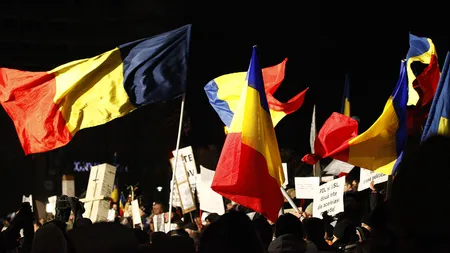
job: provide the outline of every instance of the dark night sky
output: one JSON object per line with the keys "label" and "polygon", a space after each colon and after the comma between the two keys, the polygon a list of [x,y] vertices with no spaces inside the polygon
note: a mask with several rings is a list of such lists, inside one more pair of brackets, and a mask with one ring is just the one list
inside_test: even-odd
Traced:
{"label": "dark night sky", "polygon": [[[118,28],[92,24],[84,26],[81,32],[52,33],[55,38],[69,41],[75,36],[94,40],[103,36],[110,38],[108,43],[88,46],[74,45],[69,52],[61,45],[53,43],[49,50],[33,50],[33,46],[13,42],[17,39],[35,40],[41,43],[50,40],[46,36],[52,30],[27,36],[27,32],[18,33],[5,22],[0,27],[1,37],[11,41],[0,45],[0,66],[30,70],[47,70],[71,60],[93,56],[125,42],[156,34],[189,23],[193,24],[186,106],[192,125],[191,139],[184,140],[187,145],[199,147],[211,144],[221,145],[224,139],[222,123],[207,101],[203,88],[208,81],[223,74],[246,70],[251,56],[251,45],[258,44],[262,67],[274,65],[288,57],[286,77],[275,97],[284,102],[301,90],[310,87],[304,106],[297,112],[284,118],[276,128],[280,147],[294,148],[299,156],[309,151],[309,133],[312,105],[317,104],[317,122],[320,126],[332,112],[340,110],[345,74],[349,70],[351,77],[352,114],[361,117],[361,130],[369,127],[382,111],[384,104],[397,80],[400,60],[405,57],[408,49],[408,32],[432,38],[437,48],[441,66],[448,47],[448,31],[440,29],[436,18],[406,19],[404,13],[409,13],[400,2],[393,6],[391,1],[370,1],[363,4],[345,3],[341,1],[286,1],[290,4],[279,5],[275,2],[250,1],[200,2],[190,6],[188,1],[175,0],[157,1],[133,1],[134,7],[127,6],[119,0],[101,0],[94,9],[87,5],[90,1],[72,0],[77,4],[87,4],[85,9],[67,11],[75,16],[82,12],[85,17],[94,20],[102,20],[100,3],[115,4],[117,8],[109,7],[110,12],[120,16],[122,11],[135,16],[135,22],[123,20]],[[115,150],[119,155],[119,161],[144,170],[133,174],[130,178],[145,178],[153,184],[160,178],[165,178],[154,171],[167,170],[167,155],[175,147],[179,99],[164,105],[149,106],[108,124],[79,132],[68,146],[62,149],[67,159],[110,161]],[[34,160],[24,156],[11,121],[2,109],[0,109],[0,193],[9,208],[13,208],[8,203],[13,201],[16,206],[22,191],[29,191],[31,179],[23,179],[33,171]],[[37,1],[22,0],[26,3],[48,2],[40,6],[45,9],[53,4],[55,0]],[[2,5],[9,5],[2,1],[0,5],[0,21],[8,15]],[[40,17],[44,21],[54,16],[47,14]],[[0,214],[6,211],[0,204]],[[425,20],[430,20],[436,24],[428,24]]]}

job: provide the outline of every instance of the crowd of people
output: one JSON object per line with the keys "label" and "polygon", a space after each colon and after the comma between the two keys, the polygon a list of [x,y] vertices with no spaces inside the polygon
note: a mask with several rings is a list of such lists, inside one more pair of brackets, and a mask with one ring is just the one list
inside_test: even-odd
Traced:
{"label": "crowd of people", "polygon": [[[445,190],[449,176],[450,160],[447,153],[450,148],[450,138],[438,136],[430,138],[417,149],[406,153],[392,184],[392,191],[387,198],[383,185],[372,185],[367,191],[357,192],[357,181],[348,181],[344,201],[344,211],[332,217],[324,212],[321,218],[311,217],[311,203],[302,201],[299,212],[281,214],[274,223],[260,215],[248,216],[253,211],[229,201],[226,204],[226,213],[222,215],[211,213],[202,220],[200,213],[190,213],[194,215],[183,215],[180,208],[173,207],[171,221],[177,227],[167,232],[157,231],[152,221],[153,216],[165,213],[163,204],[155,201],[150,212],[141,208],[142,226],[134,226],[130,216],[121,215],[117,210],[117,205],[111,207],[117,214],[114,221],[93,223],[88,219],[83,218],[84,207],[77,199],[64,196],[59,197],[56,206],[56,215],[45,221],[34,221],[34,216],[29,203],[23,203],[20,210],[9,216],[3,222],[0,237],[0,253],[18,252],[22,253],[83,252],[112,252],[205,253],[232,253],[236,252],[265,253],[292,253],[350,252],[361,253],[422,252],[449,252],[448,230],[449,222],[445,217],[443,205],[429,204],[442,198],[439,193]],[[429,171],[432,167],[439,175]],[[165,214],[165,222],[170,218]],[[428,207],[422,214],[423,207]]]}

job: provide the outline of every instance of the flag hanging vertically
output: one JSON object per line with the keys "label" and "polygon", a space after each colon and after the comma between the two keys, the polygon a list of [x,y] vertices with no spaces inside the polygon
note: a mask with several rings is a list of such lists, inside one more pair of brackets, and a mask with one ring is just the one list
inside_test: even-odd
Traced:
{"label": "flag hanging vertically", "polygon": [[117,203],[119,200],[119,191],[118,187],[117,176],[114,181],[113,190],[112,190],[110,198],[111,198],[112,203]]}
{"label": "flag hanging vertically", "polygon": [[247,77],[247,87],[243,89],[224,144],[211,187],[214,191],[235,202],[262,214],[272,221],[276,221],[280,209],[284,201],[280,188],[284,180],[284,175],[278,146],[264,87],[262,72],[258,62],[256,47],[254,46]]}
{"label": "flag hanging vertically", "polygon": [[[436,50],[434,45],[431,39],[423,37],[419,37],[410,33],[409,38],[410,47],[406,57],[407,65],[408,87],[408,101],[407,105],[416,105],[420,98],[421,100],[421,105],[425,105],[431,102],[435,93],[440,75]],[[416,77],[411,66],[415,62],[420,62],[427,65],[427,66],[421,74]],[[416,89],[420,90],[421,95],[420,96]]]}
{"label": "flag hanging vertically", "polygon": [[104,124],[116,118],[124,116],[140,106],[171,100],[184,94],[186,90],[187,62],[189,50],[190,24],[180,28],[152,37],[131,42],[92,58],[74,61],[63,65],[47,72],[31,72],[4,68],[0,68],[0,103],[13,121],[25,154],[45,152],[66,145],[79,130]]}
{"label": "flag hanging vertically", "polygon": [[124,195],[122,191],[120,194],[119,207],[120,216],[123,217],[124,215],[124,208],[127,201],[127,200]]}
{"label": "flag hanging vertically", "polygon": [[350,104],[350,85],[349,74],[347,73],[346,75],[344,91],[343,96],[342,103],[341,114],[345,115],[346,116],[351,117]]}
{"label": "flag hanging vertically", "polygon": [[[311,153],[315,153],[314,145],[316,137],[317,132],[316,121],[316,105],[314,105],[313,108],[312,119],[310,133],[310,145]],[[316,176],[320,177],[321,175],[321,173],[320,160],[315,164],[313,166],[313,175]]]}
{"label": "flag hanging vertically", "polygon": [[[244,72],[238,72],[220,76],[212,80],[205,85],[204,89],[211,105],[217,113],[225,125],[225,131],[227,132],[237,108],[242,91],[247,85],[245,77],[248,73]],[[273,125],[276,126],[285,116],[294,112],[300,108],[303,104],[307,89],[301,92],[285,103],[278,101],[273,95],[279,87],[284,78],[285,70],[285,66],[287,61],[287,57],[284,61],[279,64],[262,70],[266,96],[268,102]]]}
{"label": "flag hanging vertically", "polygon": [[[315,155],[306,155],[302,160],[310,164],[314,164],[318,159],[329,157],[336,159],[364,168],[387,174],[391,174],[395,161],[403,150],[405,145],[407,136],[406,129],[406,114],[408,94],[408,86],[406,78],[406,64],[402,60],[400,71],[400,75],[396,86],[385,106],[382,114],[378,119],[368,130],[357,136],[358,126],[356,121],[344,115],[335,113],[325,122],[316,139],[315,144]],[[389,168],[382,171],[376,169],[391,164]]]}
{"label": "flag hanging vertically", "polygon": [[423,133],[421,142],[425,141],[429,137],[435,135],[450,135],[450,73],[449,65],[450,63],[450,53],[447,54],[437,90],[434,98],[432,104],[425,127]]}

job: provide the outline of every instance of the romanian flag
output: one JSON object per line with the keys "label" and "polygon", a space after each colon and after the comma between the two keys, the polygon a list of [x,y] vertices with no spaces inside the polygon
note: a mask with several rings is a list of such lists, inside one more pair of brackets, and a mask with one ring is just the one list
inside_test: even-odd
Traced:
{"label": "romanian flag", "polygon": [[450,65],[450,55],[448,52],[447,54],[445,62],[442,73],[436,93],[430,111],[423,133],[422,137],[422,141],[433,135],[450,135],[450,74],[449,63]]}
{"label": "romanian flag", "polygon": [[[245,78],[247,74],[246,72],[238,72],[220,76],[209,82],[204,88],[210,103],[225,125],[225,131],[230,127],[233,117],[236,112],[242,92],[242,90],[246,88],[247,83]],[[279,64],[262,70],[265,90],[266,95],[272,120],[274,127],[285,116],[294,112],[300,108],[303,104],[307,89],[301,92],[287,102],[283,103],[277,100],[273,95],[279,87],[284,78],[286,62],[287,62],[287,58]]]}
{"label": "romanian flag", "polygon": [[110,198],[111,198],[112,203],[117,203],[119,199],[119,193],[117,179],[116,177],[113,187],[113,190],[112,190]]}
{"label": "romanian flag", "polygon": [[262,72],[258,62],[256,47],[254,47],[247,77],[247,86],[243,90],[229,129],[229,133],[226,138],[211,187],[214,191],[231,200],[264,215],[274,223],[278,217],[278,213],[284,202],[280,187],[285,180],[278,146],[264,87]]}
{"label": "romanian flag", "polygon": [[[409,35],[410,43],[410,48],[407,54],[406,60],[407,62],[408,88],[409,92],[408,97],[408,105],[416,105],[421,99],[421,107],[431,102],[435,94],[440,75],[436,50],[434,45],[431,39],[422,37],[418,37],[412,34]],[[419,62],[427,65],[420,75],[416,76],[413,71],[412,64],[415,62]]]}
{"label": "romanian flag", "polygon": [[127,200],[124,195],[122,191],[120,194],[119,207],[120,216],[123,217],[124,212],[124,208]]}
{"label": "romanian flag", "polygon": [[358,136],[358,123],[350,117],[335,113],[325,122],[316,139],[315,144],[315,155],[306,155],[302,160],[310,164],[315,164],[318,159],[329,157],[346,162],[350,164],[371,170],[375,170],[380,173],[391,174],[396,160],[404,148],[407,136],[406,129],[406,114],[408,94],[408,89],[406,77],[406,63],[401,62],[400,76],[393,92],[386,104],[382,114],[378,119],[368,130]]}
{"label": "romanian flag", "polygon": [[[416,135],[421,133],[424,127],[428,113],[439,82],[440,73],[437,56],[433,42],[427,38],[421,38],[410,34],[410,48],[407,55],[408,71],[408,76],[410,97],[419,94],[419,99],[415,107],[408,107],[407,116],[408,135]],[[420,62],[428,64],[420,74],[416,76],[413,71],[414,66],[413,65],[414,62]]]}
{"label": "romanian flag", "polygon": [[350,89],[349,76],[347,72],[345,83],[344,92],[343,96],[342,103],[341,113],[346,116],[350,117],[351,116],[350,105]]}
{"label": "romanian flag", "polygon": [[4,68],[0,68],[0,103],[13,121],[21,143],[26,154],[45,152],[66,145],[79,130],[104,124],[116,118],[121,117],[144,105],[172,100],[186,92],[187,59],[189,48],[190,24],[180,28],[149,38],[139,40],[122,45],[95,57],[71,62],[46,72],[31,72]]}

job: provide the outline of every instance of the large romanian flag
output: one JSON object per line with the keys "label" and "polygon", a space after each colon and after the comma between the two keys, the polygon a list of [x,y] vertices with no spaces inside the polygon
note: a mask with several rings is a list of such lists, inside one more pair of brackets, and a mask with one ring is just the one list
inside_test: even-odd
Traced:
{"label": "large romanian flag", "polygon": [[[211,105],[217,113],[227,128],[231,125],[232,119],[237,109],[243,89],[245,89],[247,85],[246,78],[247,72],[237,72],[234,73],[223,75],[212,80],[205,85],[204,89]],[[284,61],[277,65],[262,69],[265,91],[273,124],[275,126],[287,115],[292,113],[299,109],[303,104],[307,89],[306,89],[295,96],[285,103],[282,103],[273,96],[283,80],[285,75],[285,70],[287,58]]]}
{"label": "large romanian flag", "polygon": [[189,49],[190,25],[182,27],[159,35],[125,44],[92,58],[74,61],[45,72],[31,72],[4,68],[0,68],[0,103],[13,121],[21,143],[26,154],[45,152],[66,145],[79,130],[100,125],[127,114],[141,106],[171,100],[186,92],[187,61]]}
{"label": "large romanian flag", "polygon": [[[409,92],[408,97],[408,105],[416,105],[421,99],[421,106],[431,103],[436,91],[440,75],[436,50],[434,44],[431,39],[424,37],[420,37],[410,34],[409,37],[410,42],[410,47],[406,57],[407,65],[408,88]],[[414,74],[412,63],[419,62],[428,66],[417,76]],[[416,89],[420,89],[420,93],[416,90]]]}
{"label": "large romanian flag", "polygon": [[258,62],[256,47],[254,47],[247,77],[247,87],[241,91],[240,100],[232,120],[219,161],[211,187],[214,191],[235,202],[262,214],[272,221],[276,221],[280,209],[284,201],[280,188],[284,181],[284,177],[280,155],[264,87],[262,72]]}
{"label": "large romanian flag", "polygon": [[407,136],[406,127],[406,114],[408,94],[408,86],[406,78],[406,64],[402,60],[400,71],[400,75],[397,84],[387,102],[381,115],[375,123],[366,131],[358,136],[358,125],[356,121],[350,117],[335,113],[325,122],[315,141],[315,154],[311,155],[306,155],[302,160],[310,164],[314,164],[319,160],[323,158],[330,157],[357,166],[382,173],[391,174],[396,160],[403,150],[405,146]]}
{"label": "large romanian flag", "polygon": [[422,141],[424,141],[431,136],[436,135],[441,135],[450,136],[450,71],[449,67],[450,63],[450,53],[447,54],[441,77],[439,83],[432,105],[423,133],[422,137]]}

